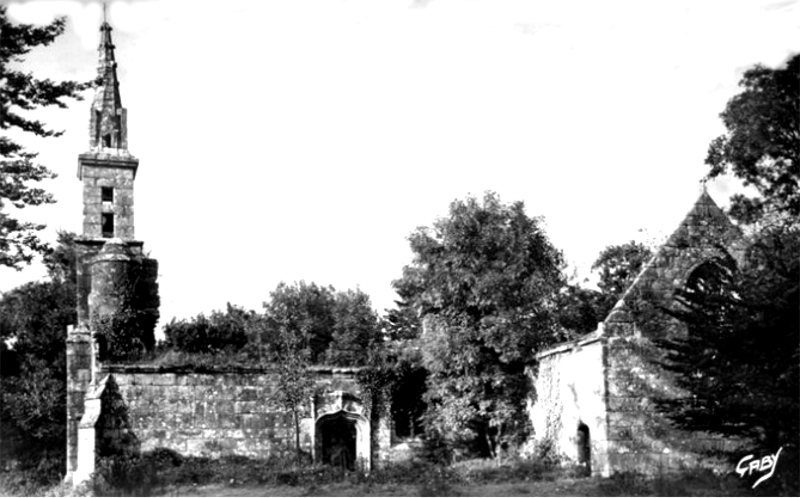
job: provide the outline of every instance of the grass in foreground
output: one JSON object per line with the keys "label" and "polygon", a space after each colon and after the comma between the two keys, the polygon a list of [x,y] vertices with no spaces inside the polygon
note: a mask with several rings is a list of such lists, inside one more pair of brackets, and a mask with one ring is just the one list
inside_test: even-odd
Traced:
{"label": "grass in foreground", "polygon": [[[346,472],[326,466],[307,465],[297,468],[293,460],[259,460],[233,456],[217,458],[184,457],[167,450],[158,450],[141,456],[101,460],[93,489],[84,491],[100,496],[750,496],[755,493],[734,475],[721,477],[704,471],[688,471],[681,474],[649,477],[634,473],[617,474],[609,478],[580,478],[575,469],[542,465],[528,460],[510,460],[501,462],[482,460],[470,460],[447,466],[418,461],[405,462],[374,470],[369,474]],[[75,496],[75,491],[63,484],[46,488],[25,487],[24,479],[9,479],[8,473],[0,473],[0,495]],[[793,495],[784,490],[763,488],[758,493]]]}

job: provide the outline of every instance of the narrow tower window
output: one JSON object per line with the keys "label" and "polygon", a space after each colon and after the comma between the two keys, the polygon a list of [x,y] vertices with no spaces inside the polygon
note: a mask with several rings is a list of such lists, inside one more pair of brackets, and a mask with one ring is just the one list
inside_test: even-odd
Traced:
{"label": "narrow tower window", "polygon": [[100,145],[101,127],[101,121],[102,119],[101,112],[96,109],[94,113],[95,117],[95,144],[99,146]]}
{"label": "narrow tower window", "polygon": [[113,202],[113,187],[101,187],[101,192],[102,202]]}
{"label": "narrow tower window", "polygon": [[102,237],[107,238],[112,238],[114,235],[114,217],[113,213],[102,213]]}
{"label": "narrow tower window", "polygon": [[114,147],[118,148],[122,148],[122,129],[120,116],[116,115],[114,121],[115,125],[115,129],[114,140],[115,140]]}

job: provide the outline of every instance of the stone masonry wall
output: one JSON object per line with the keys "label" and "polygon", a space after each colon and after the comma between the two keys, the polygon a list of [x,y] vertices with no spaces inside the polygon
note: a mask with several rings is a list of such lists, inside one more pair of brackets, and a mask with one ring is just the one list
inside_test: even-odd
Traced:
{"label": "stone masonry wall", "polygon": [[537,445],[550,444],[557,454],[574,462],[579,461],[579,443],[578,428],[580,424],[585,424],[589,431],[592,473],[607,475],[606,442],[606,423],[603,342],[600,337],[560,346],[540,354],[538,372],[534,380],[535,398],[530,414]]}
{"label": "stone masonry wall", "polygon": [[69,328],[66,347],[67,365],[66,401],[67,405],[67,458],[66,471],[68,475],[77,468],[78,460],[78,428],[80,420],[84,413],[84,402],[91,381],[92,369],[92,344],[89,330],[85,328]]}
{"label": "stone masonry wall", "polygon": [[[118,168],[114,167],[112,160],[106,160],[103,167],[95,167],[83,166],[82,176],[84,187],[83,191],[84,203],[83,236],[91,238],[102,238],[101,213],[114,213],[114,236],[127,240],[133,240],[135,236],[134,227],[134,205],[133,194],[135,170],[126,165]],[[114,199],[112,203],[102,202],[101,191],[102,187],[114,187]]]}
{"label": "stone masonry wall", "polygon": [[608,429],[609,433],[608,450],[609,467],[612,471],[636,471],[651,474],[694,466],[702,462],[698,457],[704,449],[712,448],[722,442],[717,439],[676,429],[662,413],[656,410],[654,399],[681,396],[670,373],[657,366],[656,361],[661,358],[661,351],[646,338],[615,337],[608,340]]}
{"label": "stone masonry wall", "polygon": [[[185,455],[217,457],[228,453],[258,458],[293,455],[294,449],[294,428],[291,414],[276,404],[277,381],[273,373],[258,370],[226,371],[201,373],[181,371],[167,371],[152,367],[136,366],[109,366],[100,375],[110,374],[120,398],[126,420],[116,421],[110,426],[98,427],[98,438],[109,441],[115,437],[126,437],[142,451],[149,451],[159,447],[168,448]],[[318,393],[348,392],[358,398],[362,393],[353,373],[330,370],[315,373]],[[307,452],[312,452],[315,423],[315,416],[310,398],[301,415],[301,448]],[[373,441],[388,439],[389,434],[374,436]],[[373,447],[373,455],[380,454],[381,448]]]}
{"label": "stone masonry wall", "polygon": [[604,325],[607,342],[608,427],[609,437],[608,451],[609,465],[612,471],[636,470],[650,474],[705,463],[701,456],[704,450],[718,448],[731,444],[705,434],[690,433],[676,429],[662,412],[656,411],[655,400],[661,398],[673,398],[686,395],[676,387],[674,376],[659,365],[665,353],[656,346],[655,341],[687,333],[685,326],[663,311],[678,306],[674,298],[677,290],[683,287],[694,269],[705,262],[717,258],[738,261],[743,253],[741,234],[704,191],[678,228],[648,263],[605,320]]}

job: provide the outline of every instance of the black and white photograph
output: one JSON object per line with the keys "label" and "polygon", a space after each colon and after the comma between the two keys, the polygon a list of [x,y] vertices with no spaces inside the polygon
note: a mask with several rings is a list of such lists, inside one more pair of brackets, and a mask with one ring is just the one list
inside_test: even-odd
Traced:
{"label": "black and white photograph", "polygon": [[800,0],[196,0],[27,0],[0,4],[0,496],[798,496],[800,492]]}

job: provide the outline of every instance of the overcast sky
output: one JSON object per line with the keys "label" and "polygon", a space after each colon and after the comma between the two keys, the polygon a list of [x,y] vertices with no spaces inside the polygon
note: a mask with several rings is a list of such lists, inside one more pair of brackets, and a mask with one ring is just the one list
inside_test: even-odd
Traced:
{"label": "overcast sky", "polygon": [[[591,278],[589,268],[603,247],[632,240],[660,241],[675,228],[698,196],[708,142],[725,130],[718,116],[736,90],[742,71],[757,63],[775,67],[800,50],[800,8],[796,1],[556,1],[446,0],[199,1],[108,2],[107,17],[113,29],[123,105],[128,109],[129,151],[141,161],[135,184],[136,236],[159,262],[162,322],[224,307],[227,301],[257,310],[279,282],[310,281],[342,289],[361,287],[379,312],[393,305],[391,282],[412,259],[406,236],[447,213],[450,201],[493,189],[504,202],[523,200],[530,216],[544,216],[549,237],[581,279]],[[49,224],[42,238],[53,241],[57,230],[82,230],[82,187],[77,177],[77,155],[88,150],[89,92],[86,99],[65,110],[36,111],[35,116],[66,132],[61,138],[24,140],[59,177],[45,184],[59,203],[23,211],[25,218]],[[62,14],[68,17],[67,31],[54,45],[31,52],[24,67],[42,78],[89,80],[95,76],[102,10],[100,2],[9,2],[8,13],[15,22],[45,23]],[[39,263],[20,273],[0,268],[0,292],[45,275]],[[723,207],[738,183],[725,179],[709,184],[710,195]]]}

